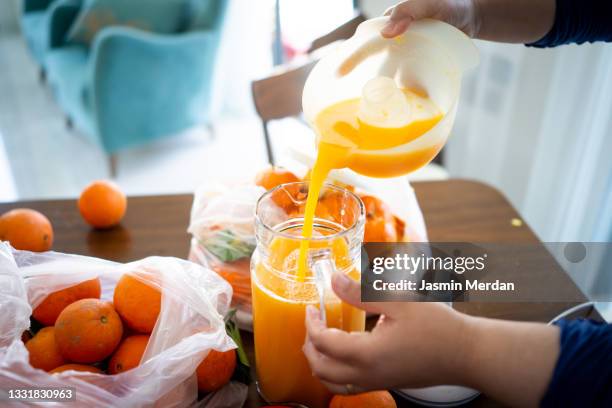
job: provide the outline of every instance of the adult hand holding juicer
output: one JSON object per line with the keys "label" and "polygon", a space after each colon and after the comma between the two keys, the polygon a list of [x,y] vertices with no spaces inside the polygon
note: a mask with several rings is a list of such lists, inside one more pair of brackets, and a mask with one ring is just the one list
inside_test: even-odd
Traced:
{"label": "adult hand holding juicer", "polygon": [[251,264],[256,364],[259,390],[263,397],[275,402],[290,401],[304,403],[314,408],[326,406],[332,395],[311,373],[302,349],[306,332],[303,325],[307,305],[319,306],[325,313],[328,326],[348,331],[363,331],[365,316],[362,311],[340,301],[329,288],[329,279],[334,270],[359,280],[360,247],[363,236],[364,206],[355,195],[338,187],[323,185],[331,169],[349,168],[363,175],[375,177],[393,177],[407,174],[429,163],[442,148],[449,134],[454,120],[463,72],[477,64],[478,54],[470,39],[452,26],[433,20],[414,22],[406,33],[393,39],[384,39],[379,33],[388,18],[383,17],[363,22],[352,37],[316,64],[306,82],[303,94],[303,110],[317,137],[317,156],[308,185],[295,183],[282,185],[266,193],[259,201],[256,212],[257,246]]}

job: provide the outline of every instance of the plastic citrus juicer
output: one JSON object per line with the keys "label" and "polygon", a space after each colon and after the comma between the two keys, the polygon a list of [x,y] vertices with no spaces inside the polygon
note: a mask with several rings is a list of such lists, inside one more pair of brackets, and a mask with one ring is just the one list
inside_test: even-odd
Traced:
{"label": "plastic citrus juicer", "polygon": [[[450,133],[455,118],[463,73],[478,64],[478,52],[472,41],[463,33],[454,27],[436,20],[423,20],[412,23],[406,33],[392,39],[383,38],[379,33],[389,17],[381,17],[365,21],[358,26],[355,35],[327,54],[317,63],[306,80],[302,100],[304,115],[313,128],[317,129],[317,118],[322,111],[339,102],[359,98],[358,122],[361,139],[352,145],[347,167],[366,176],[389,177],[404,175],[423,166],[433,159],[445,143]],[[442,118],[424,133],[419,133],[417,127],[404,132],[405,126],[419,118],[419,107],[402,96],[405,88],[426,96],[440,112]],[[371,126],[390,130],[384,142],[378,140],[375,147],[368,138],[368,130]],[[407,138],[406,133],[413,133]]]}
{"label": "plastic citrus juicer", "polygon": [[[357,131],[350,137],[330,141],[344,146],[348,152],[345,166],[365,176],[382,177],[393,177],[407,174],[429,163],[444,145],[450,133],[455,118],[463,73],[479,64],[478,52],[474,44],[463,32],[448,24],[430,19],[413,22],[406,33],[392,39],[382,38],[380,31],[389,17],[381,17],[366,21],[358,27],[355,34],[318,62],[307,79],[303,92],[303,110],[307,120],[317,132],[317,143],[321,142],[321,123],[316,122],[323,111],[343,101],[358,99],[357,120],[350,124]],[[478,392],[468,388],[450,385],[415,389],[396,390],[399,394],[422,405],[451,406],[462,404],[478,396]],[[429,99],[439,111],[439,119],[432,125],[415,129],[408,126],[419,117],[418,104],[404,97],[406,89]],[[384,130],[375,135],[367,132],[370,127]],[[373,145],[367,137],[381,138]]]}

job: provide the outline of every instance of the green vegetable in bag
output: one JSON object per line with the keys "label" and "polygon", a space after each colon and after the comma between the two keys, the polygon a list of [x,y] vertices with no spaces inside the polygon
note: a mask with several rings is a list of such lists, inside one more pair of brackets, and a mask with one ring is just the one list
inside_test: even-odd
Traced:
{"label": "green vegetable in bag", "polygon": [[205,239],[200,241],[200,244],[222,262],[232,262],[243,258],[250,257],[255,248],[255,244],[244,240],[239,237],[230,230],[225,229],[217,232]]}

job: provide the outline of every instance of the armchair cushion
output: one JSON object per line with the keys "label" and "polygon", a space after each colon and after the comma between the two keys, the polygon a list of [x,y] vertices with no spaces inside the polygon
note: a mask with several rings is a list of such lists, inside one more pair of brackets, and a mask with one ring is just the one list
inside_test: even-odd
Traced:
{"label": "armchair cushion", "polygon": [[128,26],[157,33],[174,33],[179,29],[183,20],[186,6],[186,0],[86,0],[68,35],[69,41],[73,43],[89,45],[98,31],[108,26]]}
{"label": "armchair cushion", "polygon": [[112,152],[132,146],[140,145],[162,137],[167,137],[196,124],[205,123],[208,118],[214,65],[214,57],[218,40],[214,33],[203,31],[168,36],[148,33],[125,27],[110,27],[103,30],[96,38],[91,48],[90,61],[90,77],[87,98],[94,112],[97,133],[106,152]]}

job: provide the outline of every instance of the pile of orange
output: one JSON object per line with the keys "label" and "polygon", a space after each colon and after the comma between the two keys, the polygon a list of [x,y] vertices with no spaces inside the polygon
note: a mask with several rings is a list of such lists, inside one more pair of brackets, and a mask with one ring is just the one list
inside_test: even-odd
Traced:
{"label": "pile of orange", "polygon": [[255,184],[264,188],[267,190],[270,190],[281,184],[301,181],[300,178],[291,172],[281,167],[275,166],[271,166],[262,170],[256,174],[255,180]]}
{"label": "pile of orange", "polygon": [[[23,333],[22,339],[29,353],[29,361],[32,366],[54,374],[69,371],[83,371],[101,374],[117,374],[130,370],[140,364],[160,312],[161,304],[161,292],[155,287],[156,282],[147,282],[151,275],[140,276],[136,273],[124,275],[116,285],[112,302],[100,300],[101,286],[98,277],[49,294],[33,311],[32,318],[42,326],[35,334],[29,330]],[[15,249],[41,252],[50,250],[53,244],[54,234],[52,224],[44,214],[32,209],[18,208],[0,215],[0,241],[8,241]],[[109,228],[119,224],[126,212],[127,200],[125,195],[115,183],[104,180],[92,182],[82,192],[76,205],[83,219],[94,228]],[[226,384],[233,374],[236,364],[235,350],[224,352],[211,351],[197,368],[198,386],[203,391],[212,391]]]}
{"label": "pile of orange", "polygon": [[365,210],[365,225],[364,242],[397,242],[403,240],[405,224],[402,220],[394,215],[388,205],[380,199],[374,196],[366,194],[359,194],[360,197],[364,204]]}
{"label": "pile of orange", "polygon": [[[117,283],[112,302],[101,300],[100,282],[98,278],[87,280],[49,295],[33,311],[32,317],[44,327],[32,336],[30,332],[26,332],[22,338],[29,353],[29,361],[32,366],[55,374],[73,370],[102,374],[120,374],[140,365],[159,315],[161,307],[161,294],[153,272],[137,270],[123,275]],[[229,382],[236,365],[235,351],[219,352],[212,350],[196,369],[199,389],[203,391],[214,391]]]}

